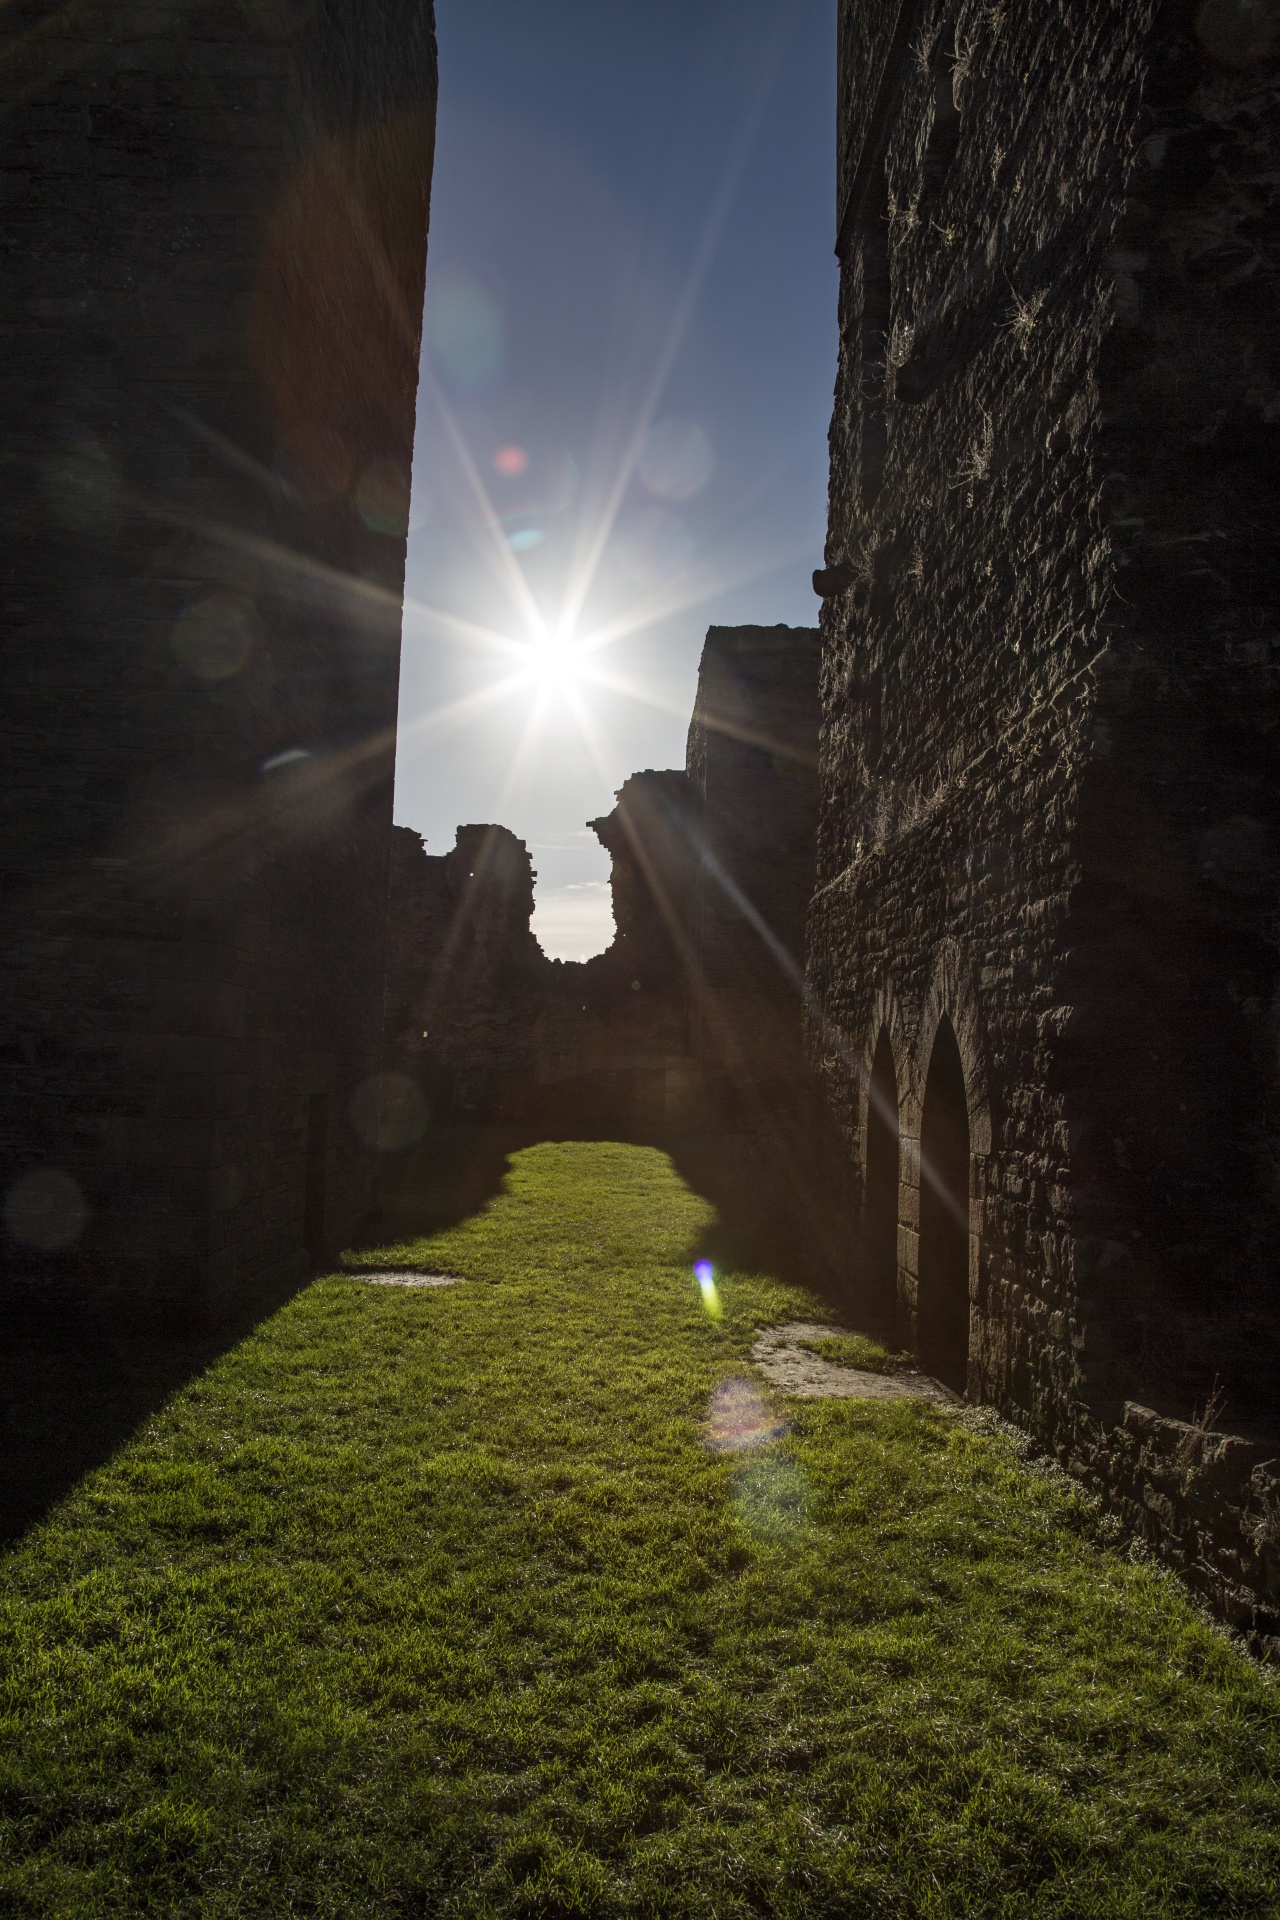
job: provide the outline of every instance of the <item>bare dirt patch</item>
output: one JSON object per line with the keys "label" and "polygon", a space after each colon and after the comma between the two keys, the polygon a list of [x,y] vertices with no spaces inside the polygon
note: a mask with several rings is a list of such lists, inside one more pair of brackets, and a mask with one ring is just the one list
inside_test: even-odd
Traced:
{"label": "bare dirt patch", "polygon": [[453,1275],[398,1272],[365,1272],[359,1276],[370,1284],[412,1288],[445,1287],[463,1283],[463,1276]]}
{"label": "bare dirt patch", "polygon": [[922,1398],[948,1404],[958,1404],[958,1396],[937,1381],[912,1368],[880,1373],[841,1365],[807,1349],[806,1343],[840,1336],[846,1329],[819,1323],[795,1322],[763,1330],[752,1345],[752,1358],[770,1383],[786,1394],[800,1398],[836,1397],[885,1400],[907,1397]]}

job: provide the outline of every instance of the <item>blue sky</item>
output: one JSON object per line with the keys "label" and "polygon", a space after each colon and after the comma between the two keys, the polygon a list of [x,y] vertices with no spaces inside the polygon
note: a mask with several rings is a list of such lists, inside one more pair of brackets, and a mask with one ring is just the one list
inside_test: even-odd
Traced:
{"label": "blue sky", "polygon": [[500,820],[529,841],[539,876],[535,927],[548,950],[575,959],[607,944],[607,856],[584,823],[609,808],[623,778],[642,767],[680,766],[703,634],[710,623],[815,623],[817,608],[808,577],[821,560],[826,504],[826,437],[836,356],[834,229],[834,0],[437,0],[441,85],[402,666],[396,817],[445,852],[460,821]]}

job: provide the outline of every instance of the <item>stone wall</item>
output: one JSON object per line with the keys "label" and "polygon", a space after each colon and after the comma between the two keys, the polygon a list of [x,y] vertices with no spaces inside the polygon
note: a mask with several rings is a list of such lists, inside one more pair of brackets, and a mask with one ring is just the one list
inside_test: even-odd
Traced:
{"label": "stone wall", "polygon": [[583,963],[551,961],[530,929],[536,877],[526,845],[501,825],[459,827],[454,851],[435,857],[407,827],[394,829],[387,1063],[392,1099],[413,1108],[419,1094],[423,1123],[485,1119],[557,1129],[653,1133],[683,1113],[693,1062],[689,1045],[689,998],[684,960],[691,883],[687,780],[682,773],[645,771],[626,781],[610,814],[590,823],[611,855],[616,934],[607,951]]}
{"label": "stone wall", "polygon": [[783,1124],[793,1126],[804,1080],[801,1025],[806,919],[816,860],[819,637],[815,629],[773,628],[710,629],[702,657],[698,689],[687,742],[687,770],[698,805],[702,849],[691,925],[698,983],[699,1050],[707,1075],[720,1083],[719,1100],[736,1105],[745,1093]]}
{"label": "stone wall", "polygon": [[0,404],[5,454],[4,806],[0,1167],[9,1273],[108,1303],[214,1316],[291,1277],[352,1232],[370,1176],[356,1094],[378,1065],[402,587],[434,124],[435,48],[428,0],[143,0],[50,12],[20,2],[3,15],[6,91],[0,170],[6,240]]}
{"label": "stone wall", "polygon": [[405,827],[394,827],[387,997],[387,1071],[408,1080],[423,1098],[422,1117],[461,1119],[504,1115],[534,1072],[536,1027],[547,987],[547,961],[530,929],[535,879],[526,845],[502,826],[459,826],[454,849],[442,856],[429,855],[420,836]]}
{"label": "stone wall", "polygon": [[[823,592],[822,812],[818,886],[809,921],[813,1051],[858,1184],[864,1296],[894,1311],[898,1336],[946,1376],[1018,1416],[1199,1572],[1207,1590],[1262,1632],[1277,1630],[1276,1564],[1259,1528],[1280,1430],[1276,1256],[1276,743],[1278,738],[1275,515],[1280,399],[1275,355],[1277,20],[1264,0],[1168,4],[1073,0],[1035,8],[914,0],[880,8],[845,0],[841,11],[839,236],[841,349],[831,436],[831,507]],[[1212,1433],[1215,1533],[1188,1518],[1207,1433]]]}
{"label": "stone wall", "polygon": [[429,856],[417,834],[398,828],[393,883],[388,1068],[420,1090],[436,1118],[483,1115],[547,1126],[645,1135],[686,1128],[733,1129],[759,1136],[766,1167],[790,1167],[784,1190],[803,1182],[798,1142],[808,1076],[802,1038],[804,912],[813,882],[817,810],[818,645],[815,630],[779,628],[710,629],[703,655],[685,770],[647,770],[626,780],[610,813],[590,823],[610,857],[615,936],[607,951],[582,964],[548,961],[529,930],[534,877],[527,849],[502,826],[460,828],[454,853]]}

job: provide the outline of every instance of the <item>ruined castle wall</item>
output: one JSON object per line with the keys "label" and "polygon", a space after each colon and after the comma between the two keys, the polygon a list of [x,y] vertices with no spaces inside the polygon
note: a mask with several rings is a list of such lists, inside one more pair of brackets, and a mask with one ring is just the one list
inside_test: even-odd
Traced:
{"label": "ruined castle wall", "polygon": [[396,828],[387,1015],[388,1067],[419,1088],[431,1113],[440,1117],[492,1116],[548,1127],[645,1135],[688,1128],[753,1128],[773,1140],[772,1160],[798,1173],[805,1156],[799,1112],[810,1076],[802,1052],[803,939],[816,853],[819,648],[815,629],[710,629],[704,650],[685,770],[644,770],[622,784],[611,812],[590,823],[610,857],[615,936],[607,950],[584,963],[549,962],[530,931],[534,876],[527,848],[503,827],[459,827],[456,850],[428,856],[418,835]]}
{"label": "ruined castle wall", "polygon": [[53,12],[21,4],[5,12],[6,92],[0,175],[8,242],[2,315],[6,638],[4,665],[3,1131],[0,1137],[9,1270],[102,1300],[214,1313],[284,1278],[352,1231],[369,1171],[351,1101],[378,1064],[402,581],[434,118],[435,62],[430,6],[295,0],[129,0],[121,8]]}
{"label": "ruined castle wall", "polygon": [[550,967],[530,929],[535,877],[526,845],[507,829],[492,825],[459,826],[454,849],[442,856],[428,855],[421,837],[404,826],[393,829],[392,902],[387,994],[387,1070],[408,1079],[424,1100],[422,1117],[442,1120],[487,1117],[509,1110],[514,1090],[526,1086],[534,1071],[536,1027]]}
{"label": "ruined castle wall", "polygon": [[693,853],[687,825],[688,783],[682,771],[649,771],[629,777],[609,814],[591,823],[611,855],[616,936],[607,951],[582,964],[548,960],[531,930],[535,874],[526,845],[500,825],[459,827],[453,851],[433,857],[410,829],[394,829],[386,1069],[421,1094],[423,1115],[442,1122],[488,1119],[555,1129],[652,1133],[685,1114],[692,1061],[689,1048],[687,932]]}
{"label": "ruined castle wall", "polygon": [[1106,1392],[1143,1369],[1153,1403],[1179,1413],[1204,1404],[1219,1383],[1231,1421],[1250,1428],[1275,1422],[1280,1352],[1276,1161],[1277,831],[1280,802],[1280,568],[1273,533],[1280,492],[1280,238],[1275,170],[1280,151],[1280,28],[1272,9],[1222,5],[1157,11],[1148,48],[1134,153],[1110,257],[1115,321],[1099,349],[1095,510],[1116,568],[1107,653],[1099,664],[1093,741],[1078,810],[1081,876],[1062,997],[1073,1009],[1056,1058],[1072,1125],[1081,1263],[1107,1275],[1092,1285],[1085,1368]]}
{"label": "ruined castle wall", "polygon": [[[688,737],[687,772],[700,802],[704,861],[699,878],[701,959],[705,980],[716,988],[788,976],[783,955],[802,970],[807,909],[812,890],[816,842],[820,648],[816,628],[710,628],[701,661],[698,689]],[[744,920],[755,939],[745,938]]]}
{"label": "ruined castle wall", "polygon": [[607,950],[583,963],[553,964],[537,1034],[536,1088],[531,1106],[556,1124],[651,1136],[696,1117],[695,1066],[690,1047],[690,912],[696,877],[697,833],[695,798],[683,770],[645,770],[630,776],[617,792],[615,808],[590,824],[611,858],[610,882],[615,934]]}
{"label": "ruined castle wall", "polygon": [[[992,395],[1011,384],[1050,413],[1044,368],[1062,358],[1087,390],[1088,274],[1067,245],[1054,307],[1032,334],[1038,381],[1008,323],[1022,250],[1033,251],[1044,214],[1058,212],[1051,182],[1047,210],[1026,201],[1032,170],[1019,154],[1002,180],[993,150],[1020,121],[1017,101],[991,98],[993,61],[1003,75],[1013,23],[965,17],[970,66],[957,87],[946,15],[917,13],[904,41],[895,9],[848,8],[842,19],[843,59],[864,71],[841,184],[841,351],[832,438],[832,498],[827,561],[848,571],[844,589],[824,602],[823,821],[810,937],[813,981],[829,1021],[819,1054],[858,1169],[864,1162],[871,1064],[882,1029],[892,1037],[904,1145],[899,1211],[898,1337],[915,1346],[919,1208],[918,1150],[926,1074],[941,1013],[947,1011],[962,1049],[975,1134],[974,1180],[1012,1181],[1025,1200],[1009,1224],[1029,1258],[1061,1259],[1051,1198],[1064,1184],[1037,1015],[1052,993],[1056,917],[1069,885],[1071,760],[1083,721],[1071,710],[1069,688],[1097,646],[1098,593],[1077,551],[1079,526],[1088,527],[1088,475],[1078,459],[1053,457],[1029,425],[1020,460],[996,459]],[[1062,129],[1061,171],[1079,149],[1108,150],[1106,94],[1080,83]],[[962,136],[937,167],[938,96],[956,87]],[[1003,1098],[999,1168],[986,1153],[992,1085]],[[1005,1361],[993,1352],[978,1361],[978,1390],[989,1395]],[[1003,1340],[1007,1323],[998,1316],[979,1319],[984,1342]],[[983,107],[974,106],[981,58]]]}
{"label": "ruined castle wall", "polygon": [[805,922],[814,880],[818,797],[816,748],[819,712],[819,637],[816,630],[779,627],[708,630],[688,739],[687,768],[698,806],[700,857],[692,921],[700,1055],[720,1105],[741,1112],[744,1097],[776,1128],[793,1131],[803,1085],[802,1022]]}
{"label": "ruined castle wall", "polygon": [[[1273,998],[1273,561],[1263,549],[1275,482],[1272,223],[1276,51],[1270,10],[1219,0],[1203,6],[1069,4],[1024,10],[926,0],[888,9],[848,3],[841,9],[841,333],[825,590],[820,878],[809,921],[815,1053],[859,1179],[877,1114],[868,1097],[878,1041],[887,1035],[897,1087],[897,1333],[921,1350],[948,1229],[928,1143],[962,1139],[969,1189],[957,1198],[969,1265],[961,1383],[1017,1414],[1121,1501],[1152,1535],[1247,1612],[1272,1578],[1244,1512],[1273,1407],[1263,1391],[1278,1316],[1268,1260]],[[1167,1491],[1195,1479],[1196,1429],[1174,1424],[1205,1404],[1217,1371],[1240,1429],[1233,1492],[1215,1491],[1218,1534]],[[945,1110],[948,1033],[959,1047],[965,1112]]]}

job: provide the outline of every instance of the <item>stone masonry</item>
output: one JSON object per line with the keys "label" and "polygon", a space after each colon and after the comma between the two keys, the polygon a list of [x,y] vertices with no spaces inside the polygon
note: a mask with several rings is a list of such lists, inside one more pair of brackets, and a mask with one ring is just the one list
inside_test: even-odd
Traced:
{"label": "stone masonry", "polygon": [[430,856],[416,833],[396,829],[387,1028],[393,1098],[437,1118],[497,1117],[564,1129],[584,1128],[650,1136],[691,1127],[743,1131],[757,1139],[766,1164],[791,1168],[781,1187],[804,1186],[803,1155],[796,1152],[809,1085],[802,1029],[804,915],[813,883],[817,818],[818,645],[814,629],[772,628],[710,629],[704,650],[684,770],[641,771],[624,782],[612,812],[590,824],[611,856],[615,938],[607,951],[582,964],[548,961],[530,931],[534,875],[525,846],[502,826],[460,826],[454,851]]}
{"label": "stone masonry", "polygon": [[1280,1631],[1280,1300],[1277,1282],[1277,845],[1280,637],[1276,630],[1280,259],[1280,23],[1272,0],[1060,0],[1023,8],[985,0],[843,0],[840,15],[840,331],[823,612],[822,808],[818,885],[808,921],[813,1053],[860,1189],[858,1284],[932,1370],[1029,1425],[1240,1623],[1265,1636]]}
{"label": "stone masonry", "polygon": [[780,627],[709,630],[687,745],[687,772],[697,800],[702,849],[691,925],[701,1003],[701,1048],[707,1071],[722,1080],[729,1100],[739,1098],[745,1078],[774,1110],[794,1109],[802,1080],[798,1013],[803,993],[805,923],[816,858],[819,645],[816,631]]}
{"label": "stone masonry", "polygon": [[435,47],[429,0],[146,0],[57,10],[19,0],[4,10],[5,112],[0,144],[5,260],[3,316],[4,578],[3,1077],[0,1160],[8,1275],[122,1309],[213,1317],[295,1278],[354,1229],[369,1179],[367,1083],[380,1045],[401,602],[434,127]]}

